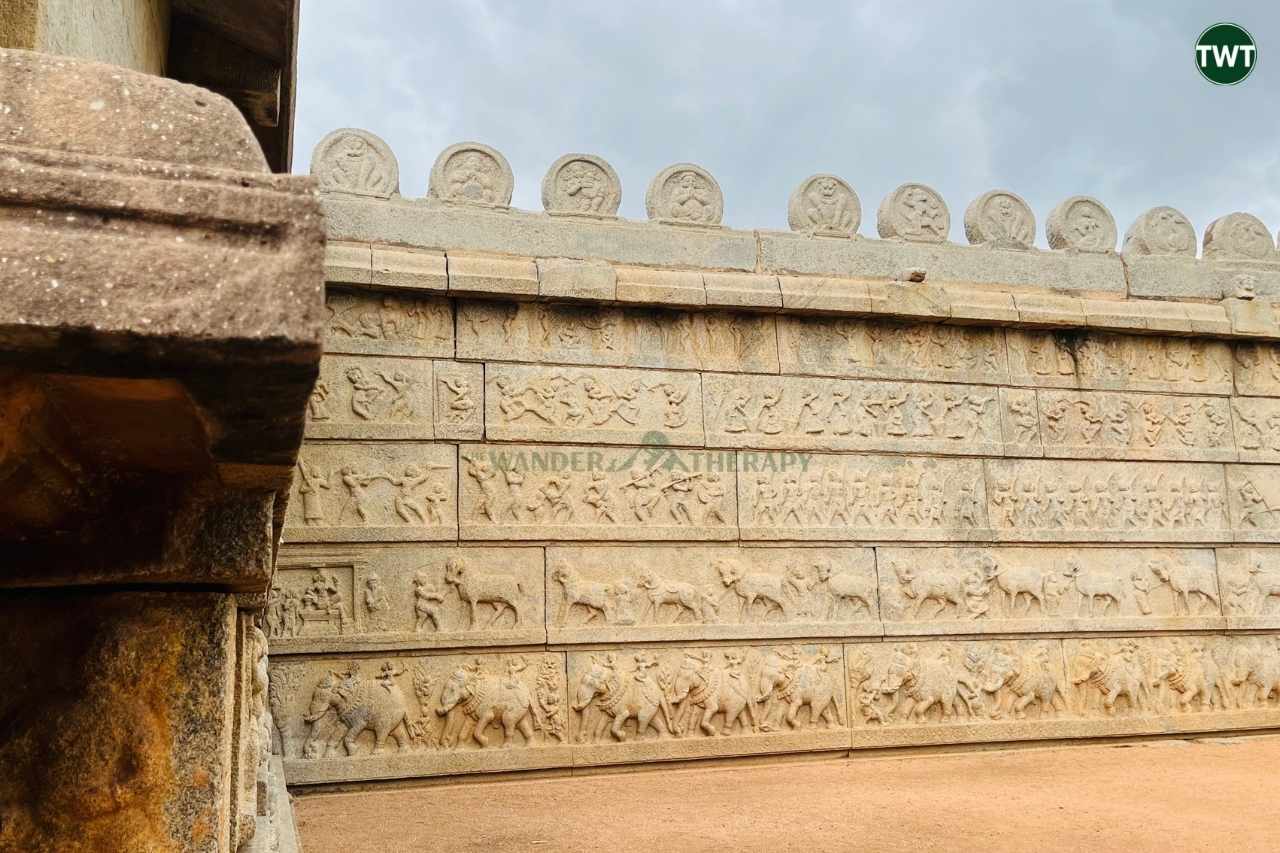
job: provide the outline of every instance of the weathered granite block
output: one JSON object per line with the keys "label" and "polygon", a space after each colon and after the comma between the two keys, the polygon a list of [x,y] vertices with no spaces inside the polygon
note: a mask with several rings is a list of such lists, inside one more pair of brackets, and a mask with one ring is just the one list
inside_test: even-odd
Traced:
{"label": "weathered granite block", "polygon": [[1240,395],[1280,397],[1280,345],[1260,342],[1256,343],[1239,342],[1233,345],[1232,350],[1234,357],[1233,363],[1236,393]]}
{"label": "weathered granite block", "polygon": [[737,538],[735,455],[729,451],[676,450],[658,446],[640,448],[540,445],[462,445],[459,450],[463,474],[460,495],[461,538],[476,540],[729,540]]}
{"label": "weathered granite block", "polygon": [[331,355],[322,360],[320,376],[310,397],[306,434],[310,439],[429,439],[434,438],[433,363],[424,359]]}
{"label": "weathered granite block", "polygon": [[911,541],[965,540],[985,541],[993,534],[988,524],[982,463],[976,460],[911,457],[813,454],[792,452],[768,454],[738,453],[738,497],[741,537],[745,540],[853,540],[901,539]]}
{"label": "weathered granite block", "polygon": [[435,361],[433,367],[435,386],[434,394],[436,439],[480,440],[484,434],[484,368],[482,364],[450,361]]}
{"label": "weathered granite block", "polygon": [[605,547],[551,547],[547,549],[548,631],[552,643],[617,643],[672,640],[755,639],[802,637],[879,636],[875,554],[866,548],[742,548],[734,546],[609,546]]}
{"label": "weathered granite block", "polygon": [[457,476],[455,451],[451,445],[400,443],[317,443],[303,449],[293,484],[284,537],[287,542],[416,541],[451,539],[457,537]]}
{"label": "weathered granite block", "polygon": [[4,817],[0,824],[0,848],[8,850],[190,850],[217,853],[232,849],[229,836],[236,793],[232,780],[233,749],[236,608],[232,595],[224,593],[65,591],[10,591],[0,597],[0,621],[11,629],[0,633],[0,675],[10,687],[0,698],[4,735],[0,739],[0,796]]}
{"label": "weathered granite block", "polygon": [[492,363],[486,367],[486,436],[491,440],[554,440],[622,444],[662,444],[701,446],[704,442],[702,384],[698,373],[552,366],[507,365]]}
{"label": "weathered granite block", "polygon": [[773,373],[778,371],[777,338],[772,317],[753,314],[689,312],[669,310],[502,302],[459,302],[457,357],[471,359],[543,362],[588,365],[678,369],[731,370]]}
{"label": "weathered granite block", "polygon": [[347,545],[343,546],[289,546],[281,555],[266,607],[265,622],[273,653],[355,652],[394,649],[428,649],[545,643],[543,553],[537,548],[475,548]]}
{"label": "weathered granite block", "polygon": [[718,374],[703,375],[708,446],[772,449],[863,450],[970,455],[999,455],[1003,448],[996,389],[981,386]]}
{"label": "weathered granite block", "polygon": [[1273,466],[1261,465],[1227,465],[1226,470],[1226,483],[1231,515],[1237,542],[1276,542],[1280,537],[1280,481]]}
{"label": "weathered granite block", "polygon": [[1044,387],[1066,387],[1105,390],[1142,391],[1228,395],[1233,391],[1230,348],[1224,343],[1191,338],[1136,336],[1088,332],[1078,333],[1010,330],[1006,332],[1010,378],[1014,384]]}
{"label": "weathered granite block", "polygon": [[985,461],[991,521],[997,539],[1005,541],[1046,542],[1230,542],[1233,535],[1224,497],[1223,466],[1205,463],[1069,462],[1043,460],[989,459]]}
{"label": "weathered granite block", "polygon": [[[566,766],[572,763],[568,740],[564,657],[558,653],[536,652],[292,659],[273,660],[271,670],[273,719],[279,731],[286,775],[291,784],[443,775]],[[339,716],[338,706],[356,712]]]}
{"label": "weathered granite block", "polygon": [[1213,551],[1202,549],[1032,548],[881,548],[877,550],[882,618],[888,635],[946,635],[1107,631],[1223,630],[1225,626]]}
{"label": "weathered granite block", "polygon": [[335,353],[440,357],[452,357],[454,352],[453,316],[451,303],[445,299],[401,293],[385,293],[331,288],[326,293],[327,320],[324,343],[326,352]]}
{"label": "weathered granite block", "polygon": [[1221,548],[1216,551],[1223,608],[1230,628],[1248,630],[1280,628],[1280,549],[1261,547],[1257,548]]}

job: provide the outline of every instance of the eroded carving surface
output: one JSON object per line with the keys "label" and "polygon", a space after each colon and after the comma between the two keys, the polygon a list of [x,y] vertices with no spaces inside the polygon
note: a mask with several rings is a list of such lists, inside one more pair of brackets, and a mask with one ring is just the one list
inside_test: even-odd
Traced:
{"label": "eroded carving surface", "polygon": [[463,445],[460,449],[463,476],[461,494],[462,537],[485,539],[736,539],[736,484],[733,453],[726,451],[688,451],[657,448],[595,448],[548,445],[496,446]]}
{"label": "eroded carving surface", "polygon": [[636,367],[777,372],[777,340],[772,317],[746,314],[585,307],[536,303],[460,302],[458,308],[458,357]]}
{"label": "eroded carving surface", "polygon": [[379,198],[388,198],[398,194],[398,166],[394,155],[386,143],[372,133],[356,129],[340,129],[327,134],[317,145],[312,155],[311,174],[318,180],[321,191],[348,193]]}
{"label": "eroded carving surface", "polygon": [[709,172],[697,165],[682,162],[666,168],[653,179],[646,194],[646,208],[649,219],[678,224],[716,226],[720,224],[723,213],[723,196],[719,185]]}
{"label": "eroded carving surface", "polygon": [[429,184],[429,196],[447,202],[504,208],[509,206],[514,184],[514,178],[505,157],[493,148],[479,143],[466,142],[451,146],[441,153],[432,168]]}
{"label": "eroded carving surface", "polygon": [[973,201],[965,211],[964,222],[966,237],[971,244],[1007,249],[1029,249],[1033,245],[1035,233],[1035,218],[1030,208],[1022,198],[1012,192],[1001,190],[994,190],[983,194]]}
{"label": "eroded carving surface", "polygon": [[1215,220],[1206,228],[1204,236],[1203,254],[1206,259],[1243,259],[1267,261],[1273,260],[1276,252],[1275,242],[1267,228],[1259,219],[1251,214],[1235,212]]}
{"label": "eroded carving surface", "polygon": [[326,296],[327,320],[325,335],[326,351],[337,353],[426,356],[453,356],[453,325],[452,310],[448,301],[443,299],[328,288]]}
{"label": "eroded carving surface", "polygon": [[433,439],[432,362],[425,360],[402,358],[353,357],[333,355],[322,360],[321,372],[308,403],[307,436],[317,438],[375,439],[380,438]]}
{"label": "eroded carving surface", "polygon": [[923,457],[875,457],[790,454],[779,460],[743,454],[738,475],[740,521],[743,539],[828,539],[832,540],[898,538],[909,540],[984,539],[990,538],[981,463],[973,460],[948,460]]}
{"label": "eroded carving surface", "polygon": [[542,203],[547,213],[609,217],[616,216],[621,197],[621,184],[613,168],[603,158],[586,154],[568,154],[560,158],[550,167],[542,183]]}
{"label": "eroded carving surface", "polygon": [[[1035,392],[1039,406],[1038,430],[1046,455],[1086,458],[1204,460],[1234,460],[1236,456],[1229,403],[1225,398],[1042,389]],[[1022,397],[1012,394],[1006,398],[1007,422],[1020,422]]]}
{"label": "eroded carving surface", "polygon": [[642,547],[548,548],[549,630],[554,642],[618,642],[668,639],[687,640],[798,636],[835,636],[879,633],[875,562],[870,548],[814,548],[792,549],[717,547]]}
{"label": "eroded carving surface", "polygon": [[429,540],[455,537],[457,529],[456,503],[457,485],[454,447],[447,445],[391,443],[345,443],[337,444],[312,444],[303,450],[296,469],[286,521],[285,541],[298,542],[407,540]]}
{"label": "eroded carving surface", "polygon": [[1196,257],[1196,236],[1195,229],[1186,216],[1174,208],[1161,206],[1145,211],[1130,227],[1124,237],[1123,252],[1127,255],[1168,255]]}
{"label": "eroded carving surface", "polygon": [[788,220],[791,230],[805,233],[847,237],[856,234],[861,218],[861,206],[857,194],[845,181],[833,175],[819,174],[808,178],[792,193],[788,206]]}
{"label": "eroded carving surface", "polygon": [[944,200],[934,189],[923,184],[909,183],[900,186],[884,199],[878,211],[877,226],[879,236],[888,239],[899,239],[916,242],[940,243],[947,241],[950,230],[950,215]]}
{"label": "eroded carving surface", "polygon": [[1131,336],[1105,333],[1073,334],[1047,331],[1009,330],[1006,334],[1011,378],[1015,383],[1053,387],[1080,387],[1110,390],[1193,392],[1208,394],[1230,394],[1233,388],[1229,347],[1223,342],[1198,339]]}
{"label": "eroded carving surface", "polygon": [[1106,253],[1115,251],[1117,234],[1115,222],[1109,211],[1098,200],[1084,196],[1072,196],[1053,209],[1046,223],[1046,237],[1050,248],[1082,252]]}

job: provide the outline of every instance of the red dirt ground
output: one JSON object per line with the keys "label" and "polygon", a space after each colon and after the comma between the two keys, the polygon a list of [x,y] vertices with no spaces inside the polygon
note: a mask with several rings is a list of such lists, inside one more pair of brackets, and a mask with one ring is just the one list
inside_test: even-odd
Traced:
{"label": "red dirt ground", "polygon": [[1171,741],[1123,746],[1098,745],[662,770],[301,795],[294,806],[305,853],[397,853],[401,851],[587,851],[598,853],[689,851],[800,851],[951,852],[1072,851],[1141,853],[1279,851],[1280,842],[1280,736],[1199,742]]}

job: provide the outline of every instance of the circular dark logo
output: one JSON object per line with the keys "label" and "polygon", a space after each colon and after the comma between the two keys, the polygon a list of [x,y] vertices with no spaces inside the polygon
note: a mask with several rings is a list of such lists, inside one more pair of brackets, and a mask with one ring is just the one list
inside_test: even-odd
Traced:
{"label": "circular dark logo", "polygon": [[1246,79],[1257,65],[1258,53],[1256,44],[1249,32],[1237,24],[1224,22],[1215,24],[1204,30],[1198,38],[1195,48],[1195,62],[1200,74],[1207,80],[1216,85],[1234,85]]}

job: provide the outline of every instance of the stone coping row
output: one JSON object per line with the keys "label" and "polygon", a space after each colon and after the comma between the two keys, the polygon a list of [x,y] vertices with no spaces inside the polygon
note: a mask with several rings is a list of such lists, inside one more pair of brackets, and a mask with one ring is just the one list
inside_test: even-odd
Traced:
{"label": "stone coping row", "polygon": [[[388,243],[330,239],[326,249],[326,277],[329,283],[470,297],[702,309],[726,309],[811,315],[860,316],[953,323],[1174,334],[1231,338],[1280,339],[1280,324],[1272,301],[1229,297],[1216,303],[1165,299],[1125,298],[1123,271],[1114,291],[1080,288],[1074,296],[1034,288],[1036,281],[1055,282],[1047,267],[1013,285],[994,286],[972,276],[933,279],[930,264],[907,265],[889,271],[849,270],[846,274],[816,275],[817,263],[805,273],[658,269],[617,262],[534,256],[549,249],[571,254],[572,247],[535,239],[520,246],[528,255],[521,257],[476,252],[477,241],[458,240],[459,248],[427,249]],[[999,249],[948,247],[956,252],[979,253],[997,261],[1012,253]],[[1054,256],[1060,264],[1105,262],[1120,265],[1116,257],[1093,256],[1088,259]],[[825,238],[778,236],[794,252]],[[1224,262],[1146,257],[1153,264],[1187,263],[1232,267]],[[343,232],[334,226],[333,203],[326,202],[330,235]],[[766,252],[773,237],[759,236],[759,244]],[[499,252],[504,248],[492,241],[482,249]],[[758,241],[750,234],[744,235],[753,253]],[[683,228],[671,227],[675,238],[687,237]],[[563,223],[547,218],[548,226],[563,227]],[[920,247],[904,245],[896,248],[914,251]]]}

